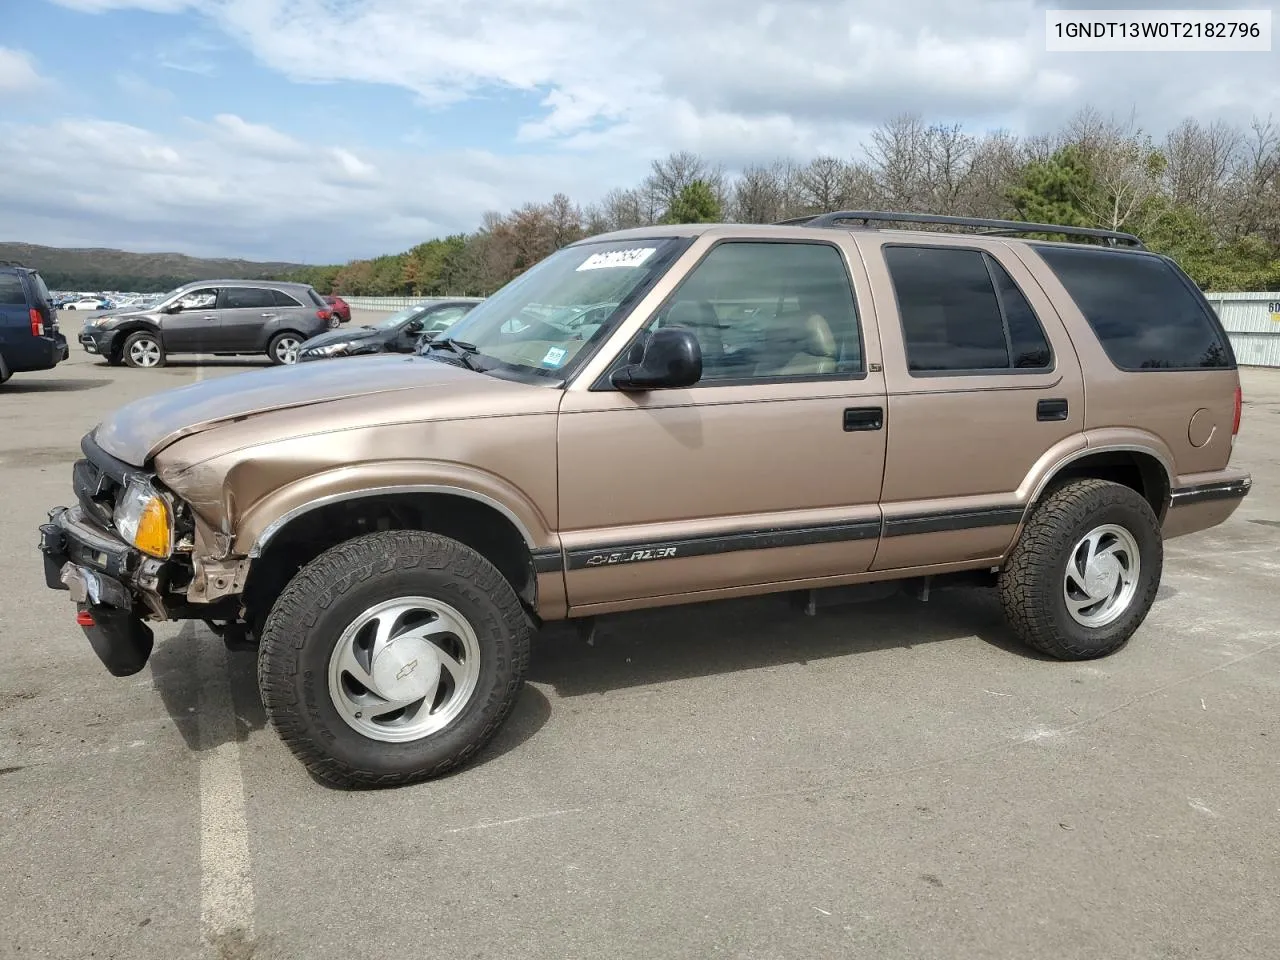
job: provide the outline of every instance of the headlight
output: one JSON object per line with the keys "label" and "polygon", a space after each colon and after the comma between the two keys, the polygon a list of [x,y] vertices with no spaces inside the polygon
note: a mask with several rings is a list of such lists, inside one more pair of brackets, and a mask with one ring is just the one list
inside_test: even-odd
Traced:
{"label": "headlight", "polygon": [[115,527],[124,539],[143,552],[156,558],[167,558],[172,550],[172,533],[173,527],[170,509],[166,501],[160,496],[146,479],[136,477],[127,486],[116,506],[113,516]]}
{"label": "headlight", "polygon": [[346,343],[336,343],[323,346],[309,348],[304,352],[306,356],[315,357],[327,357],[334,356],[347,350],[350,345]]}

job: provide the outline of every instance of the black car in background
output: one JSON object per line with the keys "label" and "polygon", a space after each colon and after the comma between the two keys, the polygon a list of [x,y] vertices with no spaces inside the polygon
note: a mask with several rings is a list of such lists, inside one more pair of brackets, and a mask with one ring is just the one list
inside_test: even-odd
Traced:
{"label": "black car in background", "polygon": [[388,316],[374,324],[330,331],[311,338],[302,344],[297,352],[299,362],[340,357],[395,352],[413,354],[422,338],[446,330],[483,300],[479,298],[433,298]]}
{"label": "black car in background", "polygon": [[59,331],[56,313],[49,290],[38,272],[11,261],[0,261],[0,383],[5,382],[13,373],[51,369],[68,357],[69,351],[65,336]]}

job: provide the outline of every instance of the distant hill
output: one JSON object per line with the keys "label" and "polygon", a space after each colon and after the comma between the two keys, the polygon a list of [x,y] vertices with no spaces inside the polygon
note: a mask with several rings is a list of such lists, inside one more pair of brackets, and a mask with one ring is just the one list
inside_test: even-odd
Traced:
{"label": "distant hill", "polygon": [[49,288],[57,290],[88,291],[110,290],[133,292],[163,292],[190,281],[216,279],[262,279],[275,278],[302,269],[304,265],[282,262],[262,262],[234,259],[204,259],[177,253],[136,253],[106,248],[59,248],[12,242],[0,242],[0,260],[12,260],[39,270]]}

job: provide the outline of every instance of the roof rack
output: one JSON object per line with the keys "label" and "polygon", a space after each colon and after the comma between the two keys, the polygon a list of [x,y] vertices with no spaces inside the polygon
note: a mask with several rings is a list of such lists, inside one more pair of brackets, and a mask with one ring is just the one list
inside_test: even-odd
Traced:
{"label": "roof rack", "polygon": [[849,210],[829,212],[780,221],[777,225],[803,225],[816,228],[832,227],[841,222],[854,221],[885,223],[906,223],[959,226],[983,229],[985,235],[1003,235],[1012,236],[1036,233],[1055,234],[1107,241],[1108,245],[1124,244],[1140,249],[1147,249],[1139,238],[1131,234],[1102,229],[1006,220],[898,212],[866,211]]}
{"label": "roof rack", "polygon": [[23,263],[11,260],[0,259],[0,266],[15,267],[25,269],[30,269]]}

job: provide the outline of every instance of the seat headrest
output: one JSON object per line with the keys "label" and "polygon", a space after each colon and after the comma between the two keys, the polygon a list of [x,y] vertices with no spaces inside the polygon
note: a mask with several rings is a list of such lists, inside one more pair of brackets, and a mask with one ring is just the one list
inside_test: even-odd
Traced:
{"label": "seat headrest", "polygon": [[827,321],[821,316],[817,314],[811,314],[805,321],[805,341],[804,352],[817,357],[834,358],[837,354],[837,347],[833,333]]}
{"label": "seat headrest", "polygon": [[703,301],[683,300],[673,304],[667,315],[665,326],[702,327],[718,325],[718,317],[710,304]]}

